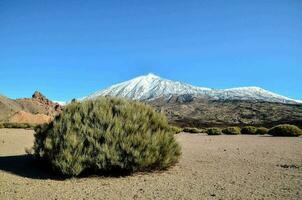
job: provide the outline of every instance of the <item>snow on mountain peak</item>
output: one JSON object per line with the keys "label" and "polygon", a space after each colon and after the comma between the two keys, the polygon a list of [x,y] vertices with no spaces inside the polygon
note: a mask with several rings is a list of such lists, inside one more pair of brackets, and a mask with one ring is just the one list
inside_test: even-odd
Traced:
{"label": "snow on mountain peak", "polygon": [[212,89],[201,87],[197,87],[184,83],[177,81],[173,81],[162,78],[154,74],[150,73],[149,74],[135,78],[131,80],[120,83],[103,90],[95,92],[95,93],[83,99],[91,99],[95,98],[99,96],[113,96],[137,100],[147,101],[155,99],[161,97],[168,97],[168,98],[172,95],[188,95],[199,96],[205,98],[217,100],[254,100],[274,102],[287,103],[300,103],[300,101],[291,99],[271,92],[255,86],[251,87],[242,87],[227,89]]}
{"label": "snow on mountain peak", "polygon": [[152,73],[150,73],[147,75],[143,77],[149,78],[153,78],[157,79],[160,78],[160,77]]}
{"label": "snow on mountain peak", "polygon": [[173,81],[161,78],[158,76],[151,73],[144,76],[140,76],[131,80],[117,84],[112,86],[107,89],[99,91],[87,97],[87,99],[94,98],[98,96],[114,96],[127,98],[135,100],[149,100],[163,96],[181,94],[197,94],[201,92],[201,90],[211,90],[207,88],[202,88],[196,87],[176,81]]}

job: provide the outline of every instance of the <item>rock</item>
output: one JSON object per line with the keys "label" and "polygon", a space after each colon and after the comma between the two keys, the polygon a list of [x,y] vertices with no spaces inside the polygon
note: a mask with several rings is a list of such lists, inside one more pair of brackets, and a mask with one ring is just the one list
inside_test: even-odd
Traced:
{"label": "rock", "polygon": [[57,103],[51,101],[39,91],[35,91],[31,98],[10,99],[0,95],[0,121],[4,121],[16,123],[23,123],[38,124],[45,123],[50,121],[57,115],[61,112],[63,107]]}
{"label": "rock", "polygon": [[42,103],[46,103],[48,105],[51,103],[41,92],[37,91],[36,90],[32,96],[32,99],[35,100],[36,100]]}

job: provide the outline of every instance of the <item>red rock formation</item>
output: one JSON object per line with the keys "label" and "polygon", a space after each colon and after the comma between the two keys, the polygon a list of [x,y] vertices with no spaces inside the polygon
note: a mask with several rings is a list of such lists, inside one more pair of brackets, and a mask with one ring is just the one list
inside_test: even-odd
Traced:
{"label": "red rock formation", "polygon": [[1,96],[0,101],[0,122],[28,123],[32,123],[37,124],[49,122],[52,119],[62,111],[62,106],[47,99],[44,95],[37,91],[32,95],[32,98],[25,98],[13,100],[5,97]]}

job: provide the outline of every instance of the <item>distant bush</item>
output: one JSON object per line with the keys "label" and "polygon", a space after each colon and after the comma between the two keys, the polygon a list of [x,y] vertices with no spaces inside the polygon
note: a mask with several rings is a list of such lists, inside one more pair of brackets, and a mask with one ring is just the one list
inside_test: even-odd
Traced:
{"label": "distant bush", "polygon": [[199,129],[194,127],[186,127],[182,130],[185,132],[190,133],[202,133],[205,131],[203,129]]}
{"label": "distant bush", "polygon": [[241,134],[244,134],[255,135],[257,131],[257,128],[253,126],[246,126],[241,129]]}
{"label": "distant bush", "polygon": [[1,122],[0,124],[0,129],[3,128],[4,128],[4,126]]}
{"label": "distant bush", "polygon": [[236,135],[240,134],[240,130],[241,131],[239,127],[229,127],[224,129],[223,128],[222,132],[227,135]]}
{"label": "distant bush", "polygon": [[0,126],[2,126],[2,128],[14,128],[29,129],[34,129],[36,125],[36,124],[20,123],[4,123],[1,125]]}
{"label": "distant bush", "polygon": [[170,129],[174,134],[178,134],[182,132],[184,130],[182,128],[175,126],[171,126]]}
{"label": "distant bush", "polygon": [[222,130],[219,128],[208,128],[207,130],[207,134],[210,135],[221,135],[222,134]]}
{"label": "distant bush", "polygon": [[268,134],[274,136],[298,136],[302,135],[302,130],[298,127],[294,125],[284,124],[283,125],[279,125],[272,128],[268,131]]}
{"label": "distant bush", "polygon": [[181,153],[180,147],[176,141],[166,118],[162,114],[155,112],[151,107],[141,103],[106,97],[102,97],[95,100],[71,103],[64,108],[61,114],[54,119],[50,124],[37,127],[36,130],[34,148],[34,155],[38,158],[43,160],[49,162],[55,171],[66,176],[76,176],[85,171],[96,173],[110,173],[125,172],[130,173],[138,171],[143,171],[155,169],[164,169],[172,165],[177,162]]}
{"label": "distant bush", "polygon": [[257,128],[256,134],[259,135],[264,135],[268,133],[269,129],[268,129],[264,127],[259,127],[261,128]]}

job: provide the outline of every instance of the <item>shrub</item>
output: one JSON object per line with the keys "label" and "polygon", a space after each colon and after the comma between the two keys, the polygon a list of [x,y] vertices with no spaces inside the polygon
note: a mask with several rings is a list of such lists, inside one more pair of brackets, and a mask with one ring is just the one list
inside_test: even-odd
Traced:
{"label": "shrub", "polygon": [[185,132],[190,133],[201,133],[205,131],[203,129],[199,129],[194,127],[186,127],[182,130]]}
{"label": "shrub", "polygon": [[29,129],[34,129],[36,125],[35,124],[21,123],[12,123],[8,122],[10,123],[4,123],[1,125],[5,128],[14,128]]}
{"label": "shrub", "polygon": [[229,127],[224,129],[221,131],[225,134],[230,135],[236,135],[240,134],[240,128],[238,127]]}
{"label": "shrub", "polygon": [[219,128],[208,128],[207,130],[207,134],[210,135],[221,135],[222,134],[222,130]]}
{"label": "shrub", "polygon": [[257,129],[256,134],[259,135],[264,135],[268,133],[268,129],[264,127],[261,127]]}
{"label": "shrub", "polygon": [[165,116],[156,112],[149,106],[136,102],[132,102],[124,100],[106,97],[102,97],[95,100],[71,103],[64,108],[61,114],[54,119],[50,124],[43,125],[36,128],[34,148],[34,155],[38,158],[50,163],[54,171],[67,176],[76,176],[85,171],[96,173],[109,173],[125,172],[130,173],[138,171],[143,171],[155,169],[164,169],[177,162],[180,155],[180,147],[176,141]]}
{"label": "shrub", "polygon": [[5,127],[4,126],[4,125],[0,123],[0,129]]}
{"label": "shrub", "polygon": [[268,131],[268,134],[274,136],[298,136],[302,135],[302,130],[298,127],[294,125],[282,124],[284,125],[279,125],[272,128]]}
{"label": "shrub", "polygon": [[257,130],[257,128],[253,126],[246,126],[241,129],[241,134],[252,134],[252,135],[256,134]]}
{"label": "shrub", "polygon": [[170,127],[171,131],[175,134],[178,134],[182,132],[184,130],[181,128],[176,126],[172,126]]}

